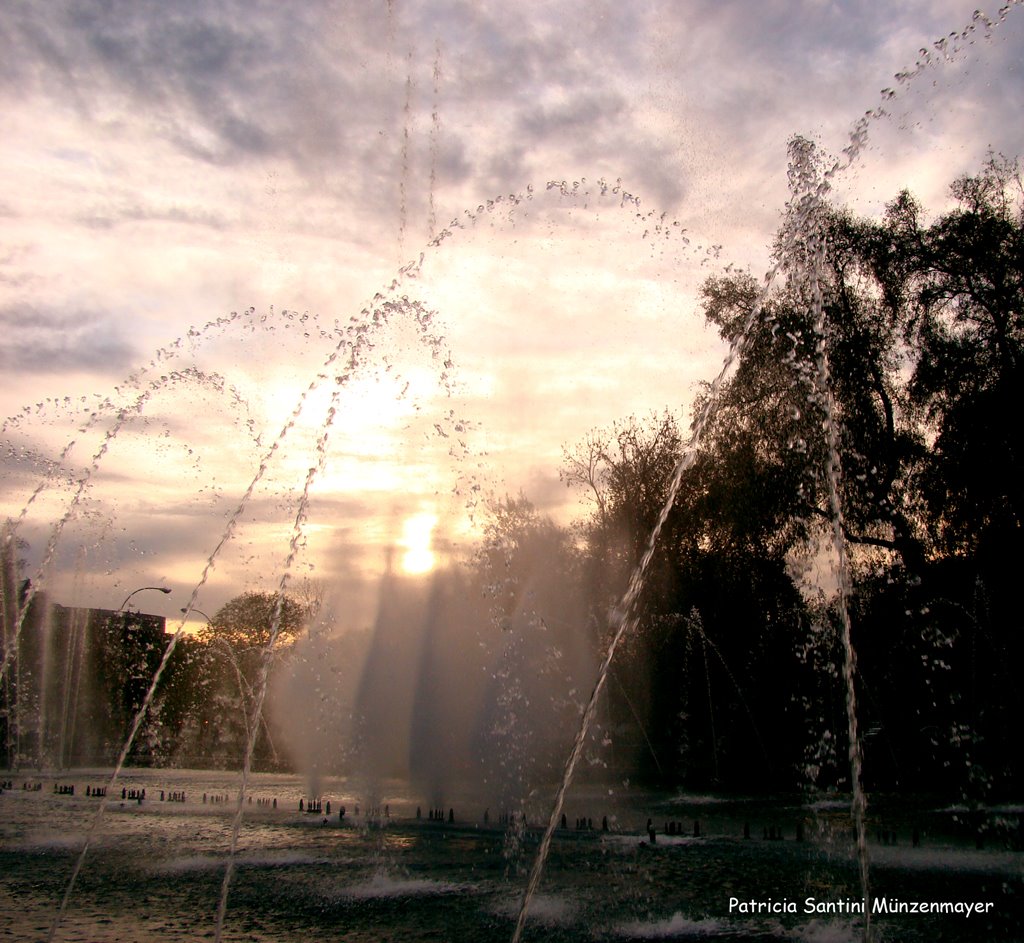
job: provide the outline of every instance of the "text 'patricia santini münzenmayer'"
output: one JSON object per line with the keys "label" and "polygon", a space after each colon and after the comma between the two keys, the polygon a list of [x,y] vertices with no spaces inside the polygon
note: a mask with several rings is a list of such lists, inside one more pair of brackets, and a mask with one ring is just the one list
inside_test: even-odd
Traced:
{"label": "text 'patricia santini m\u00fcnzenmayer'", "polygon": [[[864,914],[868,907],[863,899],[842,898],[834,900],[819,900],[813,897],[806,897],[802,903],[788,899],[744,900],[734,897],[729,897],[729,913],[752,914]],[[975,914],[989,913],[995,903],[980,901],[910,901],[887,897],[874,897],[871,902],[871,914],[954,914],[969,917]]]}

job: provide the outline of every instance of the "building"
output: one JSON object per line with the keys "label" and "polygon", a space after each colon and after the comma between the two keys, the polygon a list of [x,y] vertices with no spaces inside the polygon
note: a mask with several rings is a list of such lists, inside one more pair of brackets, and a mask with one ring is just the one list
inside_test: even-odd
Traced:
{"label": "building", "polygon": [[[167,648],[165,618],[137,612],[66,606],[50,602],[44,592],[33,595],[18,631],[18,621],[29,593],[29,582],[23,580],[14,596],[11,579],[3,579],[3,648],[5,655],[18,641],[0,689],[0,743],[6,767],[65,768],[75,766],[109,765],[116,761]],[[148,741],[143,736],[133,748],[133,759],[145,754]]]}

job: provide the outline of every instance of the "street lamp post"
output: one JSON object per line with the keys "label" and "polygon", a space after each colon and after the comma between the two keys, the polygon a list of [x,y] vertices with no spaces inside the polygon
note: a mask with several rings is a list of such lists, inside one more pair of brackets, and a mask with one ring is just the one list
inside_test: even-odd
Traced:
{"label": "street lamp post", "polygon": [[171,588],[156,586],[144,586],[132,591],[125,599],[122,603],[117,612],[123,612],[129,601],[135,594],[147,590],[152,590],[167,594],[172,592]]}
{"label": "street lamp post", "polygon": [[120,638],[114,642],[113,656],[116,660],[123,679],[116,710],[121,716],[122,740],[127,739],[132,720],[145,702],[149,677],[155,677],[159,660],[159,649],[155,647],[157,643],[149,634],[149,629],[126,608],[131,598],[139,592],[151,590],[167,594],[173,592],[170,588],[159,586],[142,586],[128,594],[115,614],[121,616],[121,620],[111,619],[111,629],[120,620]]}
{"label": "street lamp post", "polygon": [[187,608],[181,608],[180,612],[187,616],[191,613],[195,613],[207,620],[207,624],[213,622],[210,616],[198,608],[192,607],[191,609]]}

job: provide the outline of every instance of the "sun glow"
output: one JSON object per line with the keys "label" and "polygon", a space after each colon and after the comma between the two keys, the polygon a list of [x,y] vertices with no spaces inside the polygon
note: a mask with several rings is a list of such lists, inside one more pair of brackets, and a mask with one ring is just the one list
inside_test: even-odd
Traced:
{"label": "sun glow", "polygon": [[406,550],[402,558],[402,567],[405,572],[411,574],[423,574],[434,568],[435,562],[435,555],[432,550],[432,533],[438,518],[431,513],[421,513],[405,520],[403,526],[403,535],[398,544]]}

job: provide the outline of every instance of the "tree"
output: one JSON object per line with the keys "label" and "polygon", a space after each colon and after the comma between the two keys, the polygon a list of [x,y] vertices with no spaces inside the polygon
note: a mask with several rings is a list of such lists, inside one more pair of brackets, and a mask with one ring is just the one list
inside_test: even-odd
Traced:
{"label": "tree", "polygon": [[527,784],[557,775],[578,721],[581,699],[593,680],[593,634],[580,584],[577,552],[569,532],[541,513],[522,493],[487,504],[483,542],[475,558],[474,577],[480,589],[480,650],[489,652],[486,681],[475,745],[488,781],[498,786],[502,801],[522,801]]}
{"label": "tree", "polygon": [[[1023,656],[1013,572],[1019,565],[1022,541],[1021,318],[1024,295],[1024,189],[1016,162],[991,158],[979,175],[962,177],[951,188],[959,206],[926,226],[921,208],[908,193],[899,194],[880,221],[861,220],[824,206],[809,237],[820,238],[821,256],[789,259],[790,242],[780,237],[777,249],[785,278],[759,305],[736,372],[722,388],[697,467],[705,469],[708,522],[718,521],[714,544],[741,546],[747,519],[763,553],[808,549],[831,518],[823,469],[827,455],[822,399],[815,377],[819,350],[829,359],[839,443],[844,534],[854,565],[854,641],[858,652],[861,726],[871,731],[865,768],[883,784],[902,780],[976,791],[980,783],[1010,783],[1021,775],[1007,719],[1021,714],[1019,685],[978,685],[979,672],[995,678]],[[732,275],[704,285],[705,314],[727,340],[734,340],[755,311],[759,291],[748,277]],[[812,278],[820,300],[823,330],[819,335]]]}
{"label": "tree", "polygon": [[[939,730],[943,748],[960,759],[938,773],[977,800],[988,790],[1012,791],[1024,774],[1024,765],[1015,746],[1016,721],[1024,711],[1024,696],[1010,674],[1024,656],[1017,580],[1024,541],[1024,431],[1021,424],[1024,291],[1024,187],[1018,161],[991,155],[979,173],[958,178],[950,189],[958,205],[926,228],[911,212],[891,237],[898,249],[879,260],[878,272],[899,288],[904,301],[902,325],[905,343],[916,353],[907,387],[910,405],[929,447],[915,482],[930,546],[930,562],[922,585],[894,601],[898,612],[908,612],[920,628],[919,637],[941,647],[937,659],[927,649],[922,655],[943,665],[949,696],[935,699],[936,715],[920,719],[920,726]],[[941,703],[953,708],[944,715],[937,711]],[[894,595],[888,585],[881,596]]]}
{"label": "tree", "polygon": [[[743,355],[733,376],[723,387],[704,442],[704,461],[720,466],[719,484],[734,480],[729,494],[720,495],[719,506],[730,507],[746,493],[760,506],[760,514],[733,514],[732,531],[745,520],[755,520],[760,539],[772,541],[783,553],[814,539],[831,521],[824,470],[829,457],[822,397],[818,388],[817,359],[819,342],[829,360],[843,473],[840,483],[847,543],[864,551],[881,550],[897,554],[909,569],[919,569],[924,552],[911,480],[924,451],[924,442],[909,413],[904,380],[906,351],[901,347],[899,313],[890,307],[891,294],[870,279],[870,266],[864,259],[865,244],[878,237],[874,227],[831,209],[821,224],[825,232],[821,276],[824,337],[818,338],[815,316],[800,277],[787,281],[760,302],[760,312],[749,331]],[[743,275],[708,280],[702,290],[705,316],[726,340],[734,341],[760,295],[753,280]]]}
{"label": "tree", "polygon": [[997,553],[1006,552],[1005,539],[1018,541],[1024,522],[1024,438],[1019,413],[1024,387],[1022,368],[1024,328],[1024,192],[1018,163],[992,157],[979,175],[958,178],[951,190],[959,205],[926,230],[915,232],[917,252],[907,330],[921,352],[910,385],[911,396],[933,438],[933,458],[921,482],[935,538],[945,551],[966,552],[995,540]]}
{"label": "tree", "polygon": [[[567,487],[581,489],[585,500],[593,506],[587,519],[577,523],[576,528],[587,548],[584,579],[605,611],[615,605],[625,590],[631,573],[643,554],[651,531],[666,500],[669,482],[683,447],[677,417],[666,411],[640,419],[633,416],[617,421],[608,429],[594,429],[575,445],[563,448],[563,464],[558,474]],[[664,547],[673,541],[673,530],[670,526],[664,536],[652,566],[658,572],[664,557]],[[663,586],[656,576],[647,581],[652,593]]]}
{"label": "tree", "polygon": [[274,647],[288,644],[301,630],[305,622],[305,612],[302,606],[290,597],[274,593],[250,591],[235,597],[219,609],[201,634],[205,637],[222,639],[237,651],[256,648],[267,649],[271,643],[275,628],[277,633],[273,640]]}
{"label": "tree", "polygon": [[306,610],[289,596],[276,593],[250,591],[235,597],[218,610],[211,621],[198,635],[205,645],[211,677],[208,685],[209,697],[204,727],[210,731],[205,744],[206,749],[231,759],[247,740],[254,725],[260,725],[254,756],[258,761],[279,760],[262,711],[255,716],[261,688],[278,659],[291,645],[305,624]]}
{"label": "tree", "polygon": [[291,596],[301,609],[303,619],[308,630],[312,632],[312,626],[322,612],[327,594],[327,584],[323,579],[304,576],[299,584],[293,588]]}
{"label": "tree", "polygon": [[[1024,290],[1024,189],[1017,163],[992,157],[978,175],[962,177],[951,188],[959,206],[928,225],[911,195],[900,193],[880,220],[866,220],[811,200],[797,227],[780,231],[775,250],[781,278],[767,294],[749,276],[733,273],[706,281],[702,295],[705,316],[727,342],[744,341],[735,371],[717,390],[694,462],[682,477],[641,596],[639,631],[615,669],[625,673],[661,768],[677,778],[736,779],[743,767],[742,712],[726,696],[742,690],[749,712],[771,728],[766,751],[789,765],[796,760],[796,708],[835,730],[844,695],[819,683],[810,671],[836,672],[835,615],[826,594],[800,596],[795,579],[798,560],[813,558],[831,529],[829,426],[837,435],[843,535],[853,567],[853,615],[862,729],[867,730],[866,767],[876,786],[911,781],[954,789],[1010,788],[1023,774],[1010,719],[1024,712],[1020,685],[978,683],[980,677],[1003,678],[1024,656],[1015,574],[1024,548],[1024,427],[1019,421]],[[654,417],[598,430],[564,453],[563,480],[589,494],[593,512],[579,526],[596,600],[622,585],[646,544],[682,446],[673,420]],[[842,764],[813,765],[842,781]],[[830,367],[829,397],[819,382],[823,362]],[[708,405],[709,389],[696,401],[695,415]],[[686,755],[673,757],[674,744],[686,744]]]}
{"label": "tree", "polygon": [[[778,637],[803,618],[800,598],[786,569],[782,552],[771,540],[775,518],[763,512],[770,501],[772,479],[769,471],[758,472],[753,454],[725,450],[703,454],[685,474],[652,559],[638,605],[638,630],[621,644],[607,688],[608,710],[615,739],[628,743],[644,779],[703,787],[738,782],[754,773],[763,781],[781,781],[789,773],[793,718],[788,715],[787,670]],[[594,430],[579,444],[564,451],[563,480],[593,496],[593,513],[578,526],[586,547],[585,569],[594,619],[607,626],[606,612],[617,604],[668,496],[668,485],[684,448],[677,420],[669,413],[619,421],[609,430]]]}

